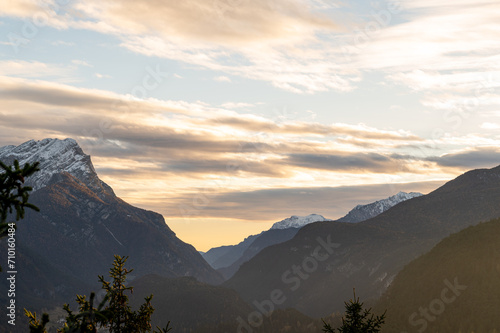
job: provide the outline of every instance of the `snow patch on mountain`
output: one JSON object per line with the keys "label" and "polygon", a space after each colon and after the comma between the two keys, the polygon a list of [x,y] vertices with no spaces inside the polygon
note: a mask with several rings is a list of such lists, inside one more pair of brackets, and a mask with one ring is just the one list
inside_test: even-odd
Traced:
{"label": "snow patch on mountain", "polygon": [[279,229],[296,228],[300,228],[306,225],[314,222],[333,221],[325,218],[321,215],[317,214],[311,214],[306,216],[292,216],[281,221],[274,223],[271,229]]}
{"label": "snow patch on mountain", "polygon": [[89,155],[86,155],[75,140],[68,138],[63,140],[50,138],[38,141],[32,140],[26,142],[18,146],[9,145],[9,146],[0,147],[0,160],[7,165],[12,165],[14,160],[18,160],[22,168],[25,163],[31,163],[40,162],[40,170],[33,175],[27,180],[26,184],[33,187],[34,192],[50,184],[53,176],[62,172],[67,172],[90,187],[103,189],[103,186],[107,191],[112,190],[99,179],[93,166]]}
{"label": "snow patch on mountain", "polygon": [[340,222],[349,222],[354,223],[363,221],[374,217],[384,212],[399,203],[416,197],[422,196],[423,194],[416,192],[412,192],[408,193],[404,192],[400,192],[395,195],[369,204],[363,205],[358,205],[354,208],[346,215],[338,220]]}

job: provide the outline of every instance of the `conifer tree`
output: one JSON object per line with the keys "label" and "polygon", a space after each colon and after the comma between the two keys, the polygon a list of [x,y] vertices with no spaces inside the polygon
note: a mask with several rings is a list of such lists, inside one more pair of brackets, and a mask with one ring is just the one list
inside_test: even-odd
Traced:
{"label": "conifer tree", "polygon": [[[6,236],[14,230],[16,226],[14,222],[7,223],[7,217],[15,211],[16,215],[16,222],[25,217],[25,208],[29,208],[39,212],[39,208],[28,202],[29,197],[29,193],[33,189],[28,186],[23,186],[26,178],[39,171],[38,162],[32,164],[26,163],[23,168],[20,168],[19,162],[15,159],[13,166],[8,166],[0,161],[0,239]],[[2,269],[0,265],[0,272]]]}
{"label": "conifer tree", "polygon": [[[109,272],[112,279],[110,282],[106,281],[103,276],[98,276],[104,291],[106,291],[106,295],[96,308],[94,307],[95,293],[91,293],[89,300],[85,296],[77,295],[76,301],[79,306],[79,312],[74,314],[67,303],[63,307],[67,314],[64,327],[58,330],[58,333],[96,333],[99,328],[107,328],[109,333],[144,333],[151,332],[151,317],[154,311],[152,304],[151,306],[152,295],[145,298],[145,301],[137,311],[132,311],[126,292],[132,292],[133,288],[125,285],[127,275],[134,270],[125,269],[125,264],[128,258],[115,255],[115,259],[112,267]],[[49,321],[48,315],[44,314],[41,321],[36,317],[36,313],[31,313],[25,309],[25,314],[28,318],[30,323],[30,333],[47,333],[45,326]],[[159,327],[152,333],[165,333],[171,330],[169,321],[164,329]]]}
{"label": "conifer tree", "polygon": [[134,288],[125,286],[126,277],[134,269],[128,270],[124,266],[129,257],[123,257],[115,255],[113,266],[110,270],[110,275],[112,282],[105,281],[103,276],[98,276],[103,288],[109,297],[109,304],[107,308],[111,317],[108,317],[109,333],[139,333],[151,331],[151,317],[154,309],[151,305],[152,295],[145,298],[145,303],[141,305],[140,309],[136,312],[132,310],[128,303],[128,297],[125,292],[129,291],[132,292]]}
{"label": "conifer tree", "polygon": [[94,308],[95,293],[92,292],[90,296],[90,300],[86,300],[86,296],[77,295],[76,301],[79,305],[79,313],[75,314],[72,312],[68,304],[64,304],[63,309],[67,312],[66,321],[63,328],[59,329],[58,332],[63,333],[96,333],[98,327],[104,327],[108,321],[108,317],[111,317],[110,311],[104,307],[108,299],[108,295],[101,301],[97,308]]}
{"label": "conifer tree", "polygon": [[[363,303],[360,303],[359,298],[356,298],[355,291],[353,289],[354,298],[345,303],[346,313],[342,320],[342,326],[336,330],[340,333],[379,333],[381,326],[385,321],[385,312],[380,316],[375,316],[371,313],[371,309],[363,309]],[[323,332],[328,333],[334,333],[335,331],[332,327],[323,320],[324,325]]]}
{"label": "conifer tree", "polygon": [[9,214],[16,212],[16,222],[24,217],[26,207],[34,210],[39,211],[37,207],[28,202],[29,197],[29,193],[33,189],[28,186],[23,186],[26,178],[39,171],[38,162],[32,164],[26,163],[23,168],[20,168],[19,162],[15,159],[13,166],[8,166],[0,161],[0,238],[5,237],[7,233],[8,226],[6,222]]}
{"label": "conifer tree", "polygon": [[25,316],[28,318],[29,322],[29,332],[32,333],[47,333],[46,329],[45,328],[46,325],[49,321],[49,315],[44,313],[41,320],[37,319],[36,313],[33,313],[25,309],[24,308]]}

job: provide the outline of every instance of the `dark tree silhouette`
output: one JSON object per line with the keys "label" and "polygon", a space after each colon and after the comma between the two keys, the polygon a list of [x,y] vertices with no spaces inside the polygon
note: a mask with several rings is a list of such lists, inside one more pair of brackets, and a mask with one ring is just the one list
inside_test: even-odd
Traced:
{"label": "dark tree silhouette", "polygon": [[[77,295],[76,300],[79,306],[79,311],[75,315],[67,303],[63,307],[67,314],[64,327],[58,330],[59,333],[96,333],[99,328],[107,328],[110,333],[144,333],[151,332],[151,317],[154,311],[152,304],[151,306],[152,295],[145,298],[145,303],[142,304],[138,311],[132,311],[126,292],[128,291],[132,292],[132,287],[125,286],[126,276],[133,270],[128,270],[124,266],[128,258],[115,255],[115,259],[112,267],[110,271],[111,282],[106,281],[103,276],[98,276],[104,291],[106,291],[106,295],[96,308],[94,307],[95,293],[91,293],[89,300],[85,296]],[[45,327],[49,320],[48,315],[44,314],[41,320],[37,319],[36,314],[25,309],[25,315],[28,317],[30,325],[30,333],[47,333]],[[171,330],[169,321],[164,329],[158,327],[153,333],[165,333]]]}
{"label": "dark tree silhouette", "polygon": [[16,213],[16,222],[24,217],[26,207],[38,211],[40,210],[36,207],[28,202],[29,197],[29,193],[33,189],[28,186],[23,186],[26,178],[39,171],[38,162],[32,164],[26,163],[21,170],[19,163],[16,159],[13,166],[8,166],[0,161],[0,174],[0,238],[5,237],[8,229],[7,220],[8,216],[15,211]]}
{"label": "dark tree silhouette", "polygon": [[[360,303],[359,298],[356,298],[355,291],[353,289],[354,298],[345,303],[346,313],[342,320],[342,326],[336,330],[340,333],[379,333],[381,326],[385,321],[385,312],[380,316],[371,315],[371,309],[363,309],[363,303]],[[332,327],[323,320],[324,325],[323,332],[328,333],[334,333],[335,331]]]}
{"label": "dark tree silhouette", "polygon": [[113,266],[110,270],[110,275],[112,282],[105,281],[103,276],[98,276],[103,288],[109,297],[109,304],[106,309],[109,313],[108,319],[109,329],[109,333],[136,333],[149,332],[151,329],[151,317],[154,310],[151,304],[152,295],[145,298],[145,303],[141,305],[140,309],[136,312],[131,310],[127,294],[124,292],[128,291],[132,292],[133,288],[125,286],[126,276],[134,270],[127,270],[124,266],[128,258],[115,255]]}
{"label": "dark tree silhouette", "polygon": [[[39,212],[39,208],[28,202],[29,197],[29,193],[33,189],[28,186],[23,186],[26,178],[39,171],[38,162],[32,164],[26,163],[23,168],[20,168],[19,162],[15,159],[13,166],[8,166],[0,161],[0,239],[9,235],[10,233],[12,236],[16,226],[15,222],[8,223],[7,220],[10,214],[16,213],[16,222],[25,217],[24,216],[26,207]],[[0,265],[0,272],[2,269]]]}
{"label": "dark tree silhouette", "polygon": [[36,313],[33,313],[25,309],[24,308],[25,314],[25,316],[28,318],[29,322],[29,332],[32,333],[46,333],[45,327],[46,325],[49,321],[49,315],[44,313],[41,320],[37,319]]}

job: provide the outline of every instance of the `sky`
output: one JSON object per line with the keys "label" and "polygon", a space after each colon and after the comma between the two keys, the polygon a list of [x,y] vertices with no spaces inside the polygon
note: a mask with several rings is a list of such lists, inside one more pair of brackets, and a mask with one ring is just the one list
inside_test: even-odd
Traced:
{"label": "sky", "polygon": [[203,251],[215,246],[234,244],[292,215],[302,216],[314,213],[333,219],[343,216],[356,205],[368,203],[403,191],[428,193],[469,169],[494,167],[500,163],[500,8],[499,0],[409,0],[391,1],[261,0],[0,0],[0,146],[47,138],[74,138],[91,158],[101,179],[108,183],[122,199],[134,205],[163,214],[169,227],[184,241]]}

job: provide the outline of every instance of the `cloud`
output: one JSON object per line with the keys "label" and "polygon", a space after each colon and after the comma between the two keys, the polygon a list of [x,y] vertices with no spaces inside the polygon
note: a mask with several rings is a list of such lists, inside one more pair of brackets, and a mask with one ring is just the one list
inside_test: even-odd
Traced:
{"label": "cloud", "polygon": [[[150,56],[172,59],[192,64],[215,71],[224,72],[232,76],[238,76],[268,82],[279,88],[296,93],[313,93],[332,89],[346,92],[352,90],[354,81],[359,81],[359,73],[356,69],[334,64],[335,60],[318,59],[318,55],[312,54],[300,50],[302,46],[298,45],[291,47],[280,44],[276,45],[265,45],[253,48],[229,49],[224,46],[175,43],[156,36],[132,36],[123,40],[121,45],[134,52]],[[337,59],[334,54],[324,55],[332,59]],[[236,61],[232,59],[242,59]]]}
{"label": "cloud", "polygon": [[70,62],[74,64],[76,64],[74,65],[89,67],[94,67],[85,61],[79,59],[75,59]]}
{"label": "cloud", "polygon": [[214,78],[215,81],[224,82],[231,82],[231,79],[229,77],[225,76],[219,76]]}
{"label": "cloud", "polygon": [[294,39],[298,36],[307,35],[317,29],[326,30],[335,29],[336,25],[323,15],[313,14],[304,1],[260,0],[240,0],[236,1],[222,0],[209,1],[199,0],[187,0],[180,2],[168,2],[157,0],[151,0],[146,3],[128,0],[116,0],[98,1],[92,0],[78,3],[75,7],[89,17],[103,21],[119,29],[125,34],[133,35],[158,34],[165,39],[182,39],[204,43],[208,41],[219,44],[235,44],[239,45],[269,39]]}
{"label": "cloud", "polygon": [[437,157],[428,158],[428,160],[435,162],[440,166],[457,168],[464,170],[475,168],[495,167],[500,165],[500,147],[475,147],[452,153],[445,154],[441,156]]}
{"label": "cloud", "polygon": [[424,93],[426,99],[442,92],[460,92],[471,98],[471,91],[499,72],[499,47],[497,41],[500,37],[496,13],[500,10],[500,4],[493,0],[463,0],[454,2],[419,0],[403,0],[394,5],[386,4],[382,6],[370,8],[370,15],[361,15],[348,3],[330,5],[323,1],[291,0],[212,0],[190,0],[177,2],[156,0],[140,3],[131,0],[75,1],[61,7],[52,2],[45,6],[32,2],[18,0],[5,5],[4,16],[26,17],[41,11],[49,16],[49,25],[60,28],[88,29],[115,36],[121,40],[121,46],[138,53],[180,61],[227,74],[222,77],[237,76],[268,82],[281,89],[296,93],[314,93],[332,90],[346,92],[354,90],[362,79],[364,73],[378,72],[385,76],[385,84],[403,84]]}
{"label": "cloud", "polygon": [[[384,184],[357,186],[287,188],[275,189],[265,189],[253,191],[243,191],[219,193],[202,189],[197,193],[181,196],[170,202],[163,209],[167,217],[178,217],[193,218],[199,217],[222,218],[227,218],[256,221],[271,221],[276,222],[292,215],[302,216],[314,213],[320,214],[327,218],[333,219],[340,218],[357,205],[370,203],[398,193],[399,191],[428,193],[442,185],[444,181],[431,181],[427,182],[392,184]],[[199,206],[193,205],[193,198],[197,198],[205,203]]]}
{"label": "cloud", "polygon": [[[241,76],[257,80],[265,80],[280,88],[300,93],[338,89],[344,91],[351,89],[350,78],[342,78],[331,69],[342,70],[342,66],[335,66],[314,54],[318,40],[318,34],[328,34],[340,29],[336,23],[308,1],[304,0],[253,0],[215,0],[211,1],[191,0],[176,2],[155,0],[142,3],[125,0],[110,0],[100,1],[76,1],[60,8],[56,16],[50,11],[49,25],[60,29],[64,28],[87,29],[115,36],[122,41],[122,46],[138,53],[176,60],[233,75]],[[28,16],[30,12],[28,7],[21,12],[13,11],[4,14],[14,16]],[[31,15],[35,14],[38,8],[31,8]],[[310,51],[304,52],[304,46]]]}
{"label": "cloud", "polygon": [[500,125],[496,123],[487,122],[483,122],[485,123],[481,124],[480,128],[488,130],[496,130],[500,129]]}
{"label": "cloud", "polygon": [[[154,160],[156,170],[197,178],[209,175],[223,175],[235,177],[239,183],[245,183],[243,177],[263,177],[279,179],[303,179],[312,169],[320,179],[330,172],[358,173],[362,171],[370,173],[391,173],[406,172],[406,160],[394,160],[392,147],[405,143],[423,143],[423,140],[408,132],[402,131],[385,131],[363,125],[336,124],[330,125],[292,121],[281,123],[263,117],[215,108],[206,105],[179,101],[141,100],[129,99],[125,96],[100,90],[77,88],[61,84],[38,81],[29,81],[17,78],[0,77],[0,97],[3,107],[0,111],[4,138],[23,128],[26,138],[39,137],[40,133],[58,137],[75,137],[93,156],[106,158],[135,159],[142,155]],[[372,142],[364,148],[358,142]]]}
{"label": "cloud", "polygon": [[[305,2],[297,1],[290,11],[279,1],[263,2],[242,0],[231,6],[232,1],[219,0],[210,8],[197,6],[196,1],[188,1],[183,5],[169,10],[178,13],[189,7],[191,14],[204,10],[201,20],[188,20],[188,25],[173,25],[177,31],[170,31],[166,37],[161,24],[150,24],[145,28],[141,22],[131,24],[139,33],[133,33],[123,42],[123,46],[143,54],[181,60],[207,68],[245,77],[270,82],[277,87],[297,93],[311,93],[330,90],[349,91],[355,88],[363,72],[377,70],[386,73],[388,82],[403,83],[415,89],[450,88],[463,90],[469,86],[476,86],[492,71],[498,70],[498,44],[494,42],[499,38],[498,21],[495,15],[500,5],[493,1],[462,1],[451,4],[438,1],[434,3],[425,0],[402,1],[397,9],[385,8],[374,8],[371,15],[356,22],[343,22],[341,28],[332,24],[332,19],[326,19],[319,14],[324,5],[317,3],[307,6]],[[205,28],[203,22],[217,11],[217,4],[222,5],[222,15],[216,25],[202,31],[213,34],[207,37],[191,24]],[[249,36],[243,26],[259,25]],[[109,14],[125,18],[126,11]],[[179,40],[190,40],[189,47],[180,44]],[[336,16],[340,16],[339,9],[332,9]],[[244,17],[239,18],[240,11],[245,11]],[[131,21],[129,17],[117,25]],[[269,26],[260,21],[269,19]],[[220,26],[224,26],[224,33],[219,33]],[[234,58],[242,60],[235,63]],[[238,17],[239,23],[233,24]],[[347,26],[353,26],[349,32]]]}
{"label": "cloud", "polygon": [[95,73],[94,75],[99,79],[107,78],[111,78],[111,76],[106,74]]}
{"label": "cloud", "polygon": [[497,94],[500,86],[499,57],[500,46],[495,42],[500,36],[499,24],[495,13],[500,9],[500,3],[492,0],[465,0],[450,2],[443,1],[413,0],[400,2],[402,11],[394,18],[402,23],[391,25],[366,38],[361,45],[349,45],[344,48],[352,59],[362,68],[385,72],[387,83],[401,84],[421,93],[424,106],[449,113],[459,109],[470,109],[472,104],[478,113],[486,112],[492,108],[498,108],[498,99],[491,98],[491,94]]}
{"label": "cloud", "polygon": [[222,158],[216,159],[210,159],[209,155],[204,155],[200,158],[192,159],[186,159],[178,158],[172,161],[165,163],[163,170],[179,174],[193,173],[204,174],[210,174],[215,175],[219,174],[230,175],[235,177],[239,177],[245,175],[249,175],[261,177],[286,178],[291,176],[291,172],[285,168],[280,167],[279,161],[253,161],[240,158],[226,159]]}
{"label": "cloud", "polygon": [[[48,26],[60,29],[67,29],[70,25],[72,21],[69,14],[62,13],[69,8],[68,2],[64,1],[52,0],[37,1],[31,0],[0,0],[0,8],[3,8],[0,12],[0,17],[2,16],[22,18],[24,22],[23,27],[16,31],[11,31],[12,35],[9,32],[8,39],[12,38],[17,41],[26,38],[31,39],[38,33],[39,29]],[[24,30],[26,26],[29,30]]]}
{"label": "cloud", "polygon": [[0,6],[2,9],[0,16],[28,17],[39,11],[43,10],[43,6],[39,3],[35,1],[23,0],[9,1],[11,0],[0,0]]}
{"label": "cloud", "polygon": [[421,138],[406,131],[392,131],[382,130],[367,126],[363,124],[354,125],[338,123],[327,125],[316,122],[291,121],[284,119],[284,121],[277,122],[261,117],[253,115],[229,114],[211,119],[212,124],[221,126],[225,125],[251,131],[268,132],[278,134],[300,135],[305,136],[311,135],[316,136],[344,136],[344,142],[354,138],[365,140],[423,141]]}
{"label": "cloud", "polygon": [[[400,12],[391,16],[392,20],[405,18],[401,23],[388,26],[377,33],[369,36],[365,43],[358,48],[351,48],[359,57],[360,64],[373,69],[378,68],[385,68],[405,72],[415,70],[415,63],[422,72],[435,71],[450,77],[454,74],[469,79],[467,72],[473,70],[494,68],[496,65],[488,65],[490,57],[495,57],[499,46],[492,42],[498,37],[498,23],[495,12],[500,6],[499,2],[491,1],[479,1],[467,0],[450,3],[441,1],[432,2],[425,0],[408,0],[400,2],[401,6]],[[446,73],[448,70],[458,70],[454,73]]]}
{"label": "cloud", "polygon": [[373,140],[391,140],[414,141],[420,141],[422,139],[406,131],[393,131],[381,130],[361,124],[354,125],[339,123],[328,125],[323,125],[319,123],[304,123],[298,122],[294,124],[286,125],[282,125],[282,131],[294,133],[332,135],[343,135],[355,137],[360,139]]}
{"label": "cloud", "polygon": [[396,173],[407,170],[406,166],[399,161],[384,155],[375,153],[356,153],[340,152],[336,155],[330,154],[292,154],[287,157],[284,162],[296,166],[307,168],[320,169],[333,171],[336,170],[342,170],[348,172],[360,173],[365,172]]}
{"label": "cloud", "polygon": [[10,60],[0,61],[0,71],[1,75],[25,78],[42,78],[46,79],[50,78],[63,82],[74,81],[76,77],[74,68],[58,64],[43,63],[36,61]]}
{"label": "cloud", "polygon": [[76,88],[66,85],[44,81],[31,81],[0,76],[0,86],[2,89],[0,96],[5,100],[15,100],[27,102],[37,103],[45,105],[75,107],[82,106],[104,108],[108,108],[119,99],[119,95],[107,92],[88,89],[82,89]]}
{"label": "cloud", "polygon": [[[117,133],[121,127],[128,133],[134,133],[136,126],[122,121],[128,116],[143,115],[143,119],[148,121],[148,126],[157,128],[160,132],[180,135],[179,131],[182,127],[189,133],[201,132],[209,142],[211,137],[221,136],[221,128],[226,127],[225,131],[230,135],[246,136],[252,140],[277,140],[282,135],[301,137],[312,135],[318,137],[343,137],[344,141],[351,139],[353,140],[418,142],[422,139],[406,131],[393,131],[381,130],[361,124],[357,125],[341,124],[324,125],[319,123],[294,121],[277,122],[263,117],[250,114],[241,114],[223,109],[219,109],[200,104],[177,101],[165,101],[150,99],[141,101],[132,99],[126,96],[100,90],[77,88],[66,85],[41,81],[33,81],[4,77],[0,77],[1,96],[2,100],[18,103],[18,110],[29,109],[25,104],[35,103],[47,108],[60,107],[68,107],[74,112],[73,117],[79,117],[89,113],[105,119],[105,115],[96,111],[106,111],[106,116],[115,117]],[[235,146],[248,144],[237,140],[231,140]],[[248,106],[248,104],[233,104],[224,106],[240,107]],[[310,145],[318,148],[318,142],[309,141]],[[157,124],[163,124],[170,132],[166,132]],[[204,126],[210,129],[210,133],[203,130]],[[69,113],[65,113],[65,117],[71,117]]]}
{"label": "cloud", "polygon": [[77,45],[73,42],[69,42],[61,40],[59,40],[51,42],[51,45],[58,46],[62,45],[63,46],[73,46]]}
{"label": "cloud", "polygon": [[[156,210],[171,218],[183,218],[182,210],[191,209],[192,217],[225,218],[269,221],[282,219],[292,214],[301,215],[316,213],[332,218],[340,217],[356,204],[376,200],[400,191],[426,191],[470,168],[493,166],[500,158],[497,141],[477,135],[441,138],[445,144],[456,149],[455,153],[436,156],[441,150],[429,147],[432,143],[406,131],[396,130],[382,130],[361,124],[355,125],[337,123],[328,125],[311,122],[267,118],[214,107],[207,104],[151,99],[141,100],[101,90],[77,88],[62,84],[0,76],[0,145],[17,144],[31,139],[74,137],[91,156],[99,175],[125,200],[145,208]],[[475,144],[490,144],[488,147],[464,149]],[[193,206],[193,202],[203,199],[203,205]],[[410,186],[403,185],[410,182],[419,182]]]}
{"label": "cloud", "polygon": [[241,102],[227,102],[223,104],[220,106],[227,109],[244,108],[249,108],[254,106],[253,104]]}
{"label": "cloud", "polygon": [[[227,191],[249,191],[269,188],[316,187],[407,182],[449,179],[460,173],[462,169],[450,166],[450,156],[434,156],[442,150],[426,149],[431,143],[407,131],[395,130],[382,130],[361,124],[355,125],[337,123],[329,125],[291,120],[275,119],[232,111],[202,103],[192,103],[151,99],[138,100],[127,96],[101,90],[77,88],[62,84],[0,76],[0,144],[17,144],[32,139],[42,139],[46,137],[75,138],[92,158],[103,179],[111,184],[124,199],[136,204],[160,206],[167,201],[177,202],[177,196],[195,196],[202,189],[210,188],[215,193]],[[478,143],[495,145],[496,141],[478,136],[443,138],[447,145],[459,149]],[[478,160],[477,164],[491,162],[483,158]],[[159,199],[151,199],[151,191]],[[222,182],[223,186],[213,186]]]}

